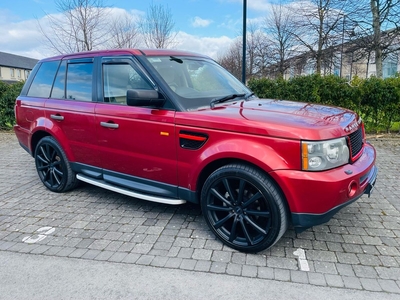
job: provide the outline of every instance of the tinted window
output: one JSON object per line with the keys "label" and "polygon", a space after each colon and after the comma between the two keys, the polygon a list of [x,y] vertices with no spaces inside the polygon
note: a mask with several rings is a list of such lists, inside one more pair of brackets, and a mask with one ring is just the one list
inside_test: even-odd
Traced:
{"label": "tinted window", "polygon": [[50,96],[50,92],[59,63],[59,61],[52,61],[50,62],[43,62],[40,67],[28,91],[27,96],[36,97],[48,98]]}
{"label": "tinted window", "polygon": [[72,64],[68,64],[67,79],[67,96],[66,98],[74,100],[88,101],[92,101],[92,83],[93,63],[74,63]]}
{"label": "tinted window", "polygon": [[55,79],[53,87],[51,94],[51,98],[58,98],[60,99],[65,98],[65,79],[66,67],[66,63],[67,62],[63,61],[57,73],[56,79]]}
{"label": "tinted window", "polygon": [[139,74],[131,65],[127,64],[103,64],[104,100],[106,102],[112,102],[122,104],[126,104],[126,95],[128,89],[152,89],[151,85],[143,78]]}

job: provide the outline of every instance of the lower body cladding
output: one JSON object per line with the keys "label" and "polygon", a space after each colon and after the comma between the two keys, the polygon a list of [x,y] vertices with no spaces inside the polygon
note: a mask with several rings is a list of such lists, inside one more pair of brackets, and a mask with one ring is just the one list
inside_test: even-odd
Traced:
{"label": "lower body cladding", "polygon": [[370,145],[366,144],[363,150],[363,154],[355,163],[342,166],[343,167],[321,172],[309,172],[286,170],[272,172],[271,175],[277,182],[284,192],[291,212],[292,223],[297,233],[304,231],[308,228],[328,222],[339,210],[355,201],[365,194],[370,195],[374,187],[376,181],[378,170],[375,164],[375,151]]}

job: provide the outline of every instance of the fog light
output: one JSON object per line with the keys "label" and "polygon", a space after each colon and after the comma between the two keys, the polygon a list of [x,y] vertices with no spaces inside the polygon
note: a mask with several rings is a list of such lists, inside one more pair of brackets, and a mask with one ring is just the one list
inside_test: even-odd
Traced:
{"label": "fog light", "polygon": [[353,181],[349,184],[348,191],[348,197],[350,197],[350,198],[354,196],[356,194],[357,190],[357,183],[354,181]]}

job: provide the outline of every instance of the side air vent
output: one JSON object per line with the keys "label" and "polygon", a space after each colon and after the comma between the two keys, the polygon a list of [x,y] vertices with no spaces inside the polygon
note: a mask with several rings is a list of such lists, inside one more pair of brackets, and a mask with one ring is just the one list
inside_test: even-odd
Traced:
{"label": "side air vent", "polygon": [[185,149],[195,150],[199,149],[204,145],[208,138],[208,135],[201,133],[186,131],[180,131],[179,136],[180,146]]}

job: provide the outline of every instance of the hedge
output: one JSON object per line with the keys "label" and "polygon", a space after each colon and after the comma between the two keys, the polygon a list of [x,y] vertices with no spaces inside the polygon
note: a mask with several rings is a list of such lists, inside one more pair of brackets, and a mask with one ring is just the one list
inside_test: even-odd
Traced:
{"label": "hedge", "polygon": [[393,126],[395,122],[400,122],[400,76],[384,79],[379,79],[374,77],[367,79],[354,78],[350,83],[344,79],[334,76],[307,75],[295,77],[289,80],[278,79],[274,80],[265,78],[259,79],[251,79],[248,84],[254,93],[261,98],[283,99],[344,107],[355,111],[363,118],[368,132],[389,132]]}
{"label": "hedge", "polygon": [[15,100],[20,93],[24,83],[23,82],[19,82],[12,84],[7,84],[1,81],[0,82],[0,129],[11,129],[15,122],[14,109]]}

